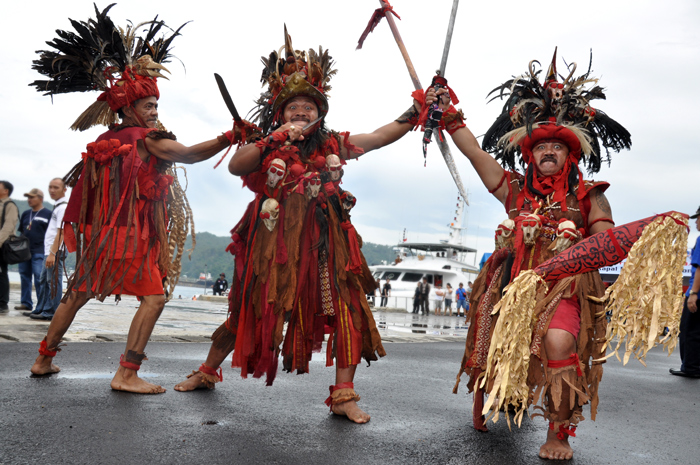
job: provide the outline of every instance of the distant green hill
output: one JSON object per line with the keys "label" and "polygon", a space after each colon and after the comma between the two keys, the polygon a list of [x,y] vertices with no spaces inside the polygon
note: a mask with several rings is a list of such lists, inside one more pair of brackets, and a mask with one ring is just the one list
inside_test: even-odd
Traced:
{"label": "distant green hill", "polygon": [[[229,237],[217,236],[207,232],[197,232],[196,247],[192,254],[191,260],[187,260],[186,251],[182,260],[182,277],[196,278],[206,270],[215,278],[223,271],[229,280],[233,272],[233,256],[225,250],[231,241]],[[362,249],[369,265],[379,264],[384,260],[391,263],[396,257],[391,246],[369,243],[364,243]],[[191,239],[189,236],[185,247],[187,251],[191,246]]]}
{"label": "distant green hill", "polygon": [[[197,278],[206,270],[215,279],[222,271],[230,281],[233,271],[233,256],[225,250],[231,241],[229,237],[223,236],[216,236],[207,232],[196,232],[197,240],[196,247],[192,254],[191,260],[187,258],[187,250],[191,248],[191,236],[187,239],[182,261],[182,277]],[[369,265],[378,265],[383,261],[391,262],[396,258],[391,246],[367,242],[363,244],[362,251]],[[13,199],[21,213],[30,208],[25,200]],[[66,262],[66,268],[75,269],[75,254],[70,254]],[[10,270],[17,271],[17,265],[11,265]],[[45,206],[51,210],[52,204],[47,202]]]}

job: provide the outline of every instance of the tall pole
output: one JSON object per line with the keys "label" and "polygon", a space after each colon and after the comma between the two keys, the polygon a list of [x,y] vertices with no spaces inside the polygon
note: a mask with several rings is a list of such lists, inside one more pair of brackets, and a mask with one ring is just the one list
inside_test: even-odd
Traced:
{"label": "tall pole", "polygon": [[459,4],[459,0],[453,0],[453,4],[451,12],[450,20],[448,26],[446,37],[445,45],[443,49],[443,53],[440,66],[440,75],[444,77],[445,75],[445,70],[453,33],[457,10]]}
{"label": "tall pole", "polygon": [[[433,135],[437,144],[440,149],[447,166],[460,193],[468,206],[469,204],[465,189],[450,150],[441,131],[435,131]],[[391,29],[393,35],[406,64],[411,79],[416,90],[423,89],[409,55],[397,27],[392,14],[387,11],[385,17]],[[446,42],[446,50],[443,51],[443,56],[442,61],[446,64],[447,55],[449,51],[449,46],[451,42],[451,36],[454,25],[454,20],[456,15],[458,0],[454,0],[448,31],[448,36]],[[379,0],[380,6],[385,7],[383,0]],[[444,78],[444,72],[440,73]]]}

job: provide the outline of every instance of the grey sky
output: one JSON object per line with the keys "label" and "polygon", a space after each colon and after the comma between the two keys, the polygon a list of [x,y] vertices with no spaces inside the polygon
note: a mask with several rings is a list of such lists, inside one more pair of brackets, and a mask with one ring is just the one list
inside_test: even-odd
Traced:
{"label": "grey sky", "polygon": [[[501,111],[500,101],[486,105],[486,93],[512,76],[525,72],[529,61],[537,58],[545,67],[557,45],[560,58],[579,63],[579,72],[588,66],[589,50],[593,49],[593,75],[600,78],[609,99],[595,104],[632,133],[633,150],[614,155],[610,169],[606,165],[594,179],[610,181],[608,195],[617,225],[670,210],[694,212],[700,203],[697,185],[700,168],[697,139],[700,92],[695,81],[700,73],[700,5],[694,1],[614,1],[560,2],[537,6],[521,1],[468,2],[461,1],[446,73],[474,134],[482,134]],[[261,2],[120,1],[111,11],[117,25],[151,19],[157,14],[172,28],[192,19],[175,42],[175,54],[186,64],[170,63],[171,81],[161,80],[160,119],[187,146],[214,137],[231,127],[231,120],[212,77],[216,71],[224,77],[241,114],[247,112],[260,92],[261,56],[283,45],[283,25],[286,21],[296,49],[328,47],[339,72],[332,82],[328,126],[353,133],[369,132],[399,116],[411,103],[412,83],[385,20],[368,37],[362,50],[355,51],[356,43],[378,1],[335,2],[302,0],[294,2],[269,0]],[[99,94],[62,95],[50,100],[26,85],[40,76],[30,69],[35,50],[42,49],[57,28],[69,29],[68,17],[83,21],[94,14],[91,1],[17,2],[2,7],[5,24],[0,30],[0,54],[5,70],[0,76],[0,128],[3,147],[0,157],[0,177],[14,182],[18,195],[36,186],[45,190],[51,178],[65,174],[80,158],[81,151],[105,129],[98,127],[78,134],[67,127]],[[359,198],[352,219],[365,241],[389,244],[398,242],[405,227],[411,240],[445,239],[457,192],[435,143],[429,147],[428,162],[424,169],[419,133],[410,133],[397,143],[348,163],[343,186]],[[223,165],[213,171],[217,158],[188,168],[189,199],[194,209],[197,230],[224,236],[235,225],[253,195]],[[423,85],[428,85],[441,57],[451,0],[424,2],[394,0],[393,5],[402,19],[397,23]],[[492,248],[494,227],[506,216],[502,206],[489,195],[465,158],[451,146],[469,196],[467,244],[488,252]]]}

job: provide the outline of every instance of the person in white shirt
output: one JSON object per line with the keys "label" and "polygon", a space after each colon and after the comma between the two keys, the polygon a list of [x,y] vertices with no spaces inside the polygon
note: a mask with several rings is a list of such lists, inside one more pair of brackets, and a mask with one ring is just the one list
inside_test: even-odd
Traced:
{"label": "person in white shirt", "polygon": [[435,290],[435,297],[436,295],[435,304],[435,314],[437,315],[441,315],[442,311],[443,301],[445,297],[445,292],[440,285],[436,285]]}
{"label": "person in white shirt", "polygon": [[63,242],[63,232],[62,225],[67,203],[66,192],[67,188],[62,178],[53,178],[49,184],[49,195],[54,202],[54,206],[44,240],[45,252],[45,264],[40,277],[39,286],[37,290],[38,302],[34,311],[29,314],[30,319],[51,320],[62,298],[62,286],[63,264],[60,248]]}

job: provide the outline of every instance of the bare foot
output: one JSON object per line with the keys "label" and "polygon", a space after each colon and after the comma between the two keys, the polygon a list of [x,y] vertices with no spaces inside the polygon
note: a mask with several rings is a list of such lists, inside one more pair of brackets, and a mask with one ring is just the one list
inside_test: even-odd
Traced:
{"label": "bare foot", "polygon": [[208,384],[204,378],[203,373],[199,372],[194,372],[186,377],[187,379],[177,384],[174,388],[177,391],[184,392],[191,391],[199,389],[214,389],[214,386],[209,387]]}
{"label": "bare foot", "polygon": [[557,437],[557,432],[548,428],[547,433],[547,441],[540,447],[539,458],[558,460],[570,460],[573,456],[573,450],[568,442],[568,436],[563,440],[559,440]]}
{"label": "bare foot", "polygon": [[52,374],[60,372],[60,368],[52,363],[52,357],[42,356],[44,355],[39,355],[36,360],[31,369],[31,373],[37,376],[40,376]]}
{"label": "bare foot", "polygon": [[119,366],[119,367],[111,383],[111,388],[114,390],[145,394],[155,394],[164,393],[166,390],[160,386],[147,382],[140,378],[138,376],[136,371]]}
{"label": "bare foot", "polygon": [[332,412],[337,415],[346,416],[349,420],[359,424],[363,423],[367,423],[371,419],[370,415],[365,412],[358,407],[356,401],[352,400],[343,403],[337,404],[332,406]]}

